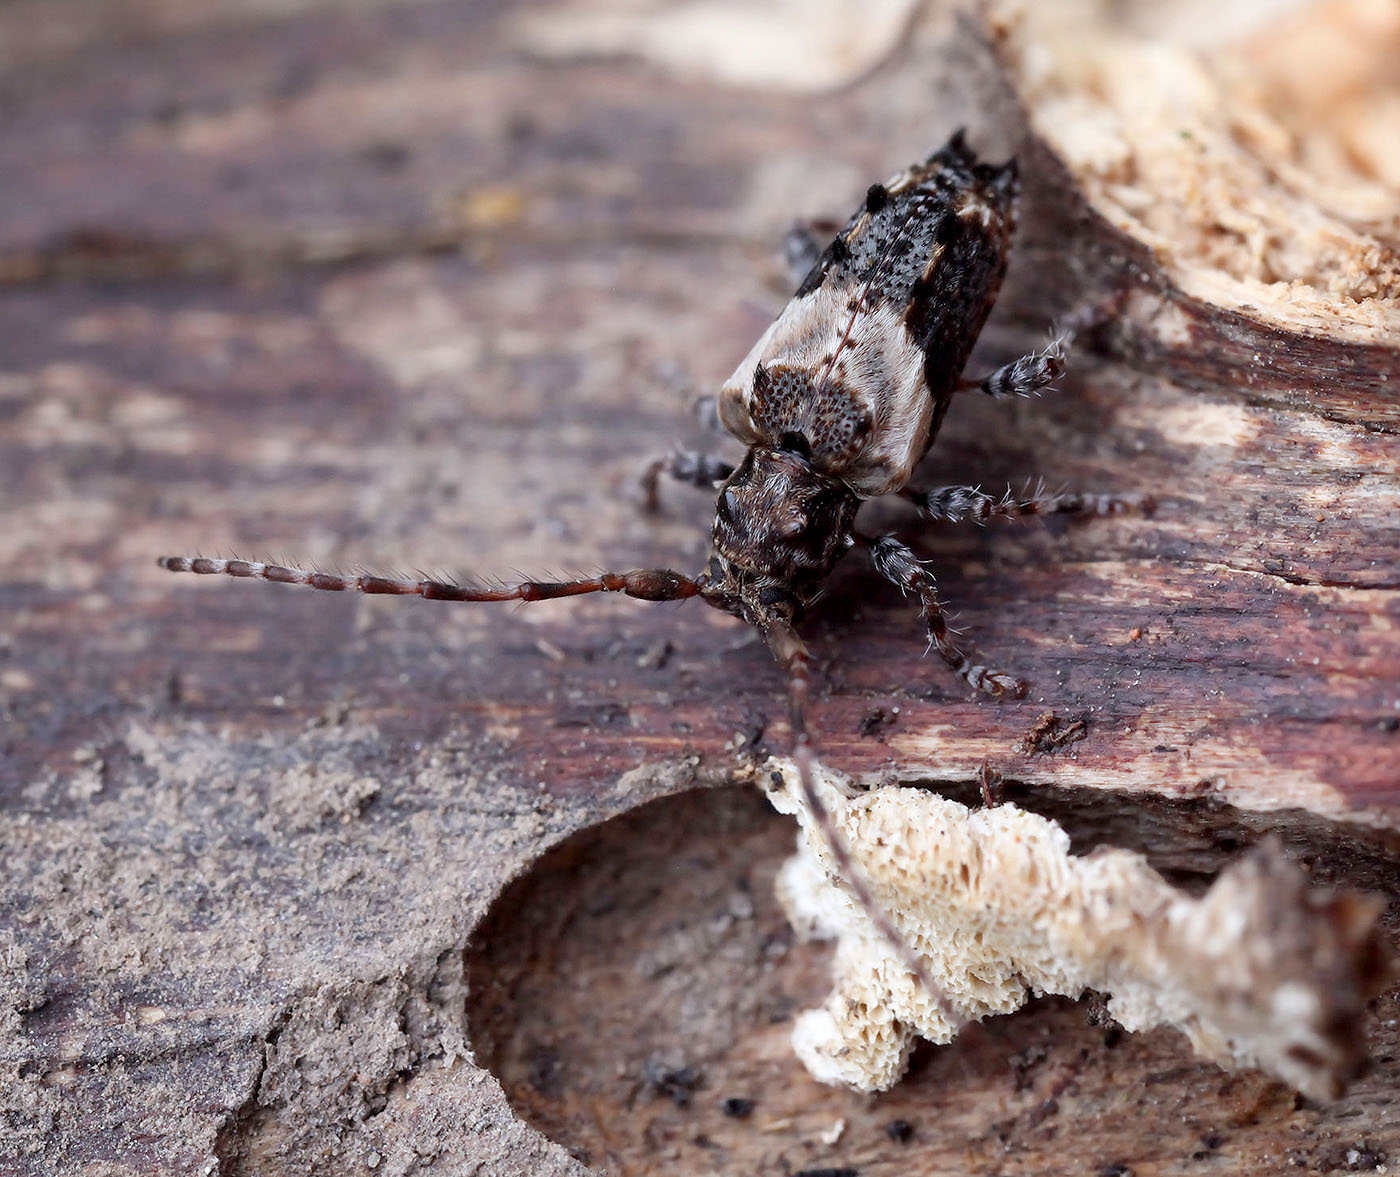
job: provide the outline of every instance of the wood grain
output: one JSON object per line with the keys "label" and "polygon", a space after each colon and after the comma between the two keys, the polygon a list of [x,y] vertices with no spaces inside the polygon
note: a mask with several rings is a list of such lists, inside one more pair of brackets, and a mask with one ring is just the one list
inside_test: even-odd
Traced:
{"label": "wood grain", "polygon": [[[0,133],[0,498],[0,852],[0,1049],[10,1078],[0,1099],[0,1162],[16,1173],[579,1173],[605,1155],[530,1106],[487,1035],[484,999],[468,994],[463,952],[510,954],[478,925],[510,926],[509,880],[552,877],[551,846],[663,795],[744,781],[784,739],[779,677],[760,641],[705,607],[588,599],[506,609],[367,599],[169,576],[154,556],[195,551],[475,573],[702,564],[708,496],[668,487],[661,519],[639,512],[636,478],[672,442],[702,443],[687,403],[721,381],[782,302],[771,251],[793,214],[830,213],[967,121],[989,154],[1022,134],[974,51],[935,20],[860,85],[818,98],[728,89],[628,59],[541,61],[517,51],[507,5],[427,3],[172,6],[146,0],[94,7],[74,1],[0,9],[7,118]],[[1400,732],[1394,396],[1370,377],[1395,371],[1394,352],[1342,352],[1200,313],[1168,351],[1132,325],[1172,293],[1149,271],[1125,317],[1079,351],[1063,390],[1033,403],[959,402],[926,469],[927,482],[1050,483],[1159,496],[1154,518],[982,531],[925,529],[897,505],[869,509],[932,560],[971,648],[1034,684],[1022,703],[977,700],[927,657],[913,609],[853,560],[809,625],[828,683],[812,717],[824,757],[844,770],[965,790],[988,758],[1023,804],[1065,815],[1081,844],[1193,846],[1197,878],[1268,827],[1293,839],[1327,879],[1395,892]],[[803,1097],[849,1121],[849,1150],[829,1162],[877,1173],[872,1146],[931,1172],[953,1155],[933,1130],[946,1097],[980,1117],[968,1172],[1187,1172],[1185,1135],[1154,1161],[1120,1106],[1093,1103],[1094,1147],[1073,1148],[1083,1124],[1038,1111],[1012,1164],[992,1124],[1059,1097],[1016,1090],[1005,1056],[1045,1045],[1046,1069],[1102,1090],[1143,1085],[1173,1108],[1215,1089],[1242,1142],[1231,1172],[1292,1149],[1320,1172],[1355,1148],[1394,1152],[1394,1009],[1376,1011],[1377,1075],[1346,1105],[1299,1109],[1282,1088],[1196,1066],[1170,1038],[1131,1044],[1113,1063],[1067,1005],[1034,1010],[941,1061],[889,1108],[924,1101],[915,1141],[892,1152],[875,1132],[886,1111],[813,1087],[768,1027],[761,1072],[776,1107]],[[1028,237],[978,368],[1030,343],[1077,292],[1142,261],[1031,180]],[[647,825],[604,841],[638,906],[637,937],[696,915],[692,893],[651,885]],[[625,1001],[654,1001],[672,1036],[720,1053],[694,1001],[674,1008],[639,972]],[[715,810],[755,832],[753,903],[783,834],[728,793]],[[638,1172],[663,1164],[626,1101],[599,1111]],[[1021,744],[1044,713],[1086,722],[1087,738],[1052,754],[1027,755]],[[776,1155],[763,1141],[706,1163],[685,1143],[676,1171],[737,1171]],[[648,818],[714,848],[705,799]],[[754,1007],[772,1015],[789,979],[745,965],[729,981],[763,987]],[[1238,380],[1238,358],[1266,346],[1277,361],[1264,385]],[[705,943],[681,934],[677,980]],[[553,959],[574,966],[587,940],[566,939]],[[605,1063],[630,1069],[644,1053],[634,1041]],[[572,1100],[592,1073],[580,1066],[561,1078]]]}

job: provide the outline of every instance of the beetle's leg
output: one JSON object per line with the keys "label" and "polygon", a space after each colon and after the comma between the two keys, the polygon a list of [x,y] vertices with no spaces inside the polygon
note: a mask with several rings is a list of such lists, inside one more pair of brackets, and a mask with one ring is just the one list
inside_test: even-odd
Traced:
{"label": "beetle's leg", "polygon": [[841,223],[826,217],[795,221],[784,236],[781,247],[782,260],[794,284],[800,284],[820,259],[827,246],[843,227]]}
{"label": "beetle's leg", "polygon": [[1018,497],[1009,490],[999,497],[990,495],[976,487],[950,486],[924,491],[906,488],[899,493],[931,520],[956,523],[969,521],[983,523],[994,518],[1010,518],[1056,514],[1070,514],[1083,517],[1152,512],[1156,504],[1149,496],[1093,494],[1074,492],[1047,494],[1041,489]]}
{"label": "beetle's leg", "polygon": [[964,390],[979,389],[992,397],[1000,399],[1034,395],[1060,377],[1065,372],[1065,354],[1079,334],[1095,330],[1116,316],[1120,311],[1131,287],[1126,284],[1097,301],[1084,303],[1056,320],[1047,346],[1004,365],[982,380],[966,380],[960,385]]}
{"label": "beetle's leg", "polygon": [[388,595],[417,595],[428,599],[463,602],[536,601],[600,592],[621,592],[634,598],[652,601],[676,600],[696,596],[702,586],[698,581],[667,569],[636,570],[622,573],[603,573],[596,577],[563,582],[523,581],[512,583],[462,584],[426,578],[417,579],[363,574],[345,576],[280,565],[233,559],[212,559],[200,557],[160,557],[156,563],[170,571],[225,575],[307,586],[317,589]]}
{"label": "beetle's leg", "polygon": [[1047,346],[1002,366],[980,381],[964,381],[964,389],[978,389],[994,398],[1001,399],[1034,395],[1062,376],[1065,370],[1065,353],[1073,338],[1073,332],[1066,327],[1056,330]]}
{"label": "beetle's leg", "polygon": [[720,419],[719,414],[717,397],[711,394],[707,394],[696,398],[692,404],[692,411],[697,421],[706,432],[721,434],[725,432],[723,424]]}
{"label": "beetle's leg", "polygon": [[699,488],[711,488],[728,478],[734,472],[734,466],[728,462],[710,455],[697,452],[677,451],[665,457],[656,459],[649,464],[642,478],[643,503],[646,511],[653,512],[659,510],[659,479],[664,473],[677,480]]}
{"label": "beetle's leg", "polygon": [[889,535],[867,541],[875,570],[906,593],[917,594],[931,644],[954,672],[976,689],[995,696],[1025,694],[1026,685],[1017,678],[973,662],[956,647],[951,638],[932,574],[907,546]]}

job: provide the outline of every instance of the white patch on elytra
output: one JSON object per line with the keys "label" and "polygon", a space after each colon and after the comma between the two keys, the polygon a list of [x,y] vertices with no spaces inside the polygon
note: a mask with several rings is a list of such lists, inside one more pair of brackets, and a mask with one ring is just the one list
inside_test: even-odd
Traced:
{"label": "white patch on elytra", "polygon": [[793,300],[754,346],[719,392],[719,415],[724,426],[746,445],[775,443],[757,423],[753,387],[756,367],[781,365],[812,373],[814,378],[838,370],[844,393],[868,413],[872,426],[868,441],[848,462],[832,465],[824,471],[841,479],[863,498],[892,493],[907,483],[927,447],[934,408],[924,378],[924,355],[909,335],[900,310],[887,305],[850,307],[862,294],[854,283],[829,281],[807,295]]}

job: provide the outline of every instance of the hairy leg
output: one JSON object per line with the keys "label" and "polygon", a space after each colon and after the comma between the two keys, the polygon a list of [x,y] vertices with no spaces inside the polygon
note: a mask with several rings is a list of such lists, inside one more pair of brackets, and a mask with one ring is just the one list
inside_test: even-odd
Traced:
{"label": "hairy leg", "polygon": [[1046,346],[1004,365],[983,379],[963,381],[963,389],[979,389],[986,394],[999,399],[1034,395],[1064,374],[1066,353],[1080,333],[1092,331],[1115,317],[1119,312],[1131,288],[1126,284],[1097,301],[1084,303],[1056,320]]}
{"label": "hairy leg", "polygon": [[994,398],[1001,399],[1034,395],[1062,376],[1065,370],[1065,354],[1074,334],[1067,329],[1058,329],[1046,346],[1002,366],[980,381],[966,381],[964,388],[978,389]]}
{"label": "hairy leg", "polygon": [[692,411],[697,421],[706,432],[720,434],[725,432],[723,425],[719,417],[717,397],[711,394],[707,394],[696,398],[692,404]]}
{"label": "hairy leg", "polygon": [[826,217],[794,222],[784,236],[781,246],[782,260],[794,284],[800,284],[820,259],[827,246],[843,227],[841,223]]}
{"label": "hairy leg", "polygon": [[1017,497],[1009,490],[999,497],[990,495],[976,487],[950,486],[924,491],[907,488],[899,493],[932,520],[955,523],[969,521],[983,523],[994,518],[1012,518],[1056,514],[1071,514],[1083,517],[1116,515],[1136,512],[1150,513],[1156,504],[1150,497],[1141,495],[1118,496],[1075,492],[1048,494],[1040,490]]}
{"label": "hairy leg", "polygon": [[874,568],[905,593],[913,592],[918,598],[930,641],[951,669],[974,688],[995,696],[1024,694],[1026,685],[1013,676],[974,663],[963,654],[952,641],[932,574],[907,546],[889,535],[867,540]]}

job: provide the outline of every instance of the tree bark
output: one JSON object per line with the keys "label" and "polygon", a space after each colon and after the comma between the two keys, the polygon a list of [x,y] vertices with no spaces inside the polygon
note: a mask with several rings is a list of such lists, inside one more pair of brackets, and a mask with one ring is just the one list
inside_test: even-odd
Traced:
{"label": "tree bark", "polygon": [[[770,889],[793,832],[750,787],[786,737],[781,679],[760,640],[698,602],[656,606],[599,597],[515,607],[395,601],[168,576],[154,557],[197,552],[484,574],[703,565],[710,496],[667,486],[659,519],[639,511],[638,475],[676,442],[708,446],[687,405],[722,380],[784,301],[770,250],[796,215],[834,214],[965,121],[983,152],[1018,151],[1025,176],[1025,229],[1006,294],[974,364],[981,370],[1036,342],[1054,317],[1091,303],[1117,312],[1078,344],[1064,388],[1030,403],[957,403],[921,480],[1154,494],[1155,516],[981,531],[927,529],[895,504],[867,509],[929,557],[971,649],[1033,683],[1025,701],[974,699],[925,652],[917,614],[853,557],[808,625],[827,683],[811,718],[823,761],[853,775],[920,783],[970,800],[984,760],[1003,775],[1009,799],[1062,821],[1084,853],[1103,842],[1142,850],[1176,882],[1197,887],[1270,831],[1326,883],[1400,894],[1400,602],[1396,459],[1400,367],[1385,289],[1361,296],[1333,330],[1209,297],[1183,257],[1107,214],[1102,181],[1041,120],[1077,75],[1029,74],[1015,30],[925,17],[890,58],[834,93],[737,87],[626,54],[549,56],[511,4],[180,5],[61,2],[1,8],[0,251],[0,605],[0,841],[8,866],[0,892],[0,1168],[22,1174],[731,1172],[1189,1173],[1208,1156],[1227,1172],[1369,1168],[1399,1154],[1395,995],[1370,1011],[1373,1071],[1336,1104],[1314,1105],[1256,1074],[1226,1075],[1165,1032],[1120,1041],[1069,1002],[1045,1002],[923,1059],[910,1081],[875,1101],[812,1084],[785,1046],[791,1015],[822,988],[822,950],[793,943]],[[1375,273],[1394,265],[1396,235],[1351,216],[1378,244]]]}

